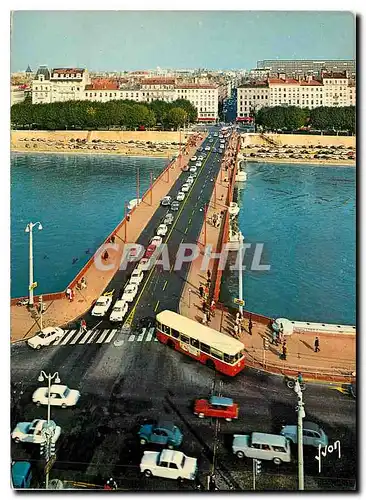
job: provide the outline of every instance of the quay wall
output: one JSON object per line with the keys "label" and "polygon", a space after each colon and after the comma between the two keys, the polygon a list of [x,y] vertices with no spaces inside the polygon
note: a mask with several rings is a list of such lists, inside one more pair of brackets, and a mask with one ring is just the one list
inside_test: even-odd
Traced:
{"label": "quay wall", "polygon": [[[273,141],[279,145],[287,145],[291,146],[298,145],[313,145],[315,146],[320,145],[324,146],[333,145],[337,146],[340,145],[347,147],[356,147],[356,136],[331,136],[319,135],[275,134],[267,134],[266,132],[265,137]],[[268,143],[260,134],[254,133],[250,133],[246,134],[241,134],[241,138],[245,138],[245,144],[259,144],[268,147]]]}

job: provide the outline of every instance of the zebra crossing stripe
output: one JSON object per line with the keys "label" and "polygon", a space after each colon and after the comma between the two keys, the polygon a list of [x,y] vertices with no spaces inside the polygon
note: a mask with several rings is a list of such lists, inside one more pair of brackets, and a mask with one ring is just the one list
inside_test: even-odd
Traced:
{"label": "zebra crossing stripe", "polygon": [[94,339],[97,335],[98,334],[100,333],[100,330],[95,330],[94,332],[87,342],[88,344],[93,342]]}
{"label": "zebra crossing stripe", "polygon": [[146,341],[151,341],[154,329],[154,327],[151,327],[149,330],[148,335],[147,333]]}
{"label": "zebra crossing stripe", "polygon": [[71,342],[69,343],[72,344],[76,344],[76,343],[81,336],[83,335],[84,331],[79,331],[75,336]]}
{"label": "zebra crossing stripe", "polygon": [[137,341],[141,342],[143,339],[146,329],[146,328],[145,326],[142,330],[142,333],[138,336]]}
{"label": "zebra crossing stripe", "polygon": [[97,343],[102,343],[107,335],[109,331],[109,329],[105,329],[107,330],[104,330],[102,334],[96,342]]}
{"label": "zebra crossing stripe", "polygon": [[128,339],[129,342],[134,341],[135,337],[134,333],[133,335],[132,333]]}
{"label": "zebra crossing stripe", "polygon": [[107,338],[104,343],[110,343],[117,331],[117,329],[113,329]]}
{"label": "zebra crossing stripe", "polygon": [[91,330],[88,330],[84,337],[82,339],[79,343],[80,344],[84,344],[86,341],[90,336],[93,332],[92,328]]}
{"label": "zebra crossing stripe", "polygon": [[68,342],[74,334],[77,331],[75,330],[71,330],[70,332],[64,339],[61,343],[61,345],[64,345],[68,343]]}
{"label": "zebra crossing stripe", "polygon": [[68,330],[64,331],[60,338],[51,344],[54,345],[58,345],[64,337],[66,335],[67,331]]}

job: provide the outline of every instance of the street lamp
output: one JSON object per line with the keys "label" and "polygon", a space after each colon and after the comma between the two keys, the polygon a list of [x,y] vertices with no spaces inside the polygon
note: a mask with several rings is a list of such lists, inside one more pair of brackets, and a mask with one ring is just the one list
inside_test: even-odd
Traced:
{"label": "street lamp", "polygon": [[300,385],[297,379],[295,383],[294,390],[298,397],[298,404],[296,408],[298,415],[298,425],[297,429],[298,435],[298,490],[304,490],[304,471],[303,448],[303,420],[305,416],[304,404],[302,398],[302,393]]}
{"label": "street lamp", "polygon": [[191,302],[191,294],[192,290],[190,289],[188,289],[188,308],[190,308]]}
{"label": "street lamp", "polygon": [[33,289],[34,291],[33,268],[33,227],[37,226],[38,224],[38,229],[40,230],[44,229],[39,221],[35,223],[30,222],[26,227],[25,232],[29,233],[29,305],[33,307],[34,301],[34,294]]}

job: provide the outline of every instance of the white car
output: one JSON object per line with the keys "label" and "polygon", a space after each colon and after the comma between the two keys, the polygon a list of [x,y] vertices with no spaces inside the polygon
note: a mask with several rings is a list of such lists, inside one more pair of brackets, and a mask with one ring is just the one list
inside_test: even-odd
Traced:
{"label": "white car", "polygon": [[197,161],[195,165],[197,166],[195,167],[201,167],[202,166],[202,162],[201,161]]}
{"label": "white car", "polygon": [[141,271],[147,271],[150,269],[151,265],[151,259],[143,257],[139,262],[137,269]]}
{"label": "white car", "polygon": [[174,219],[174,215],[172,213],[168,212],[165,217],[163,222],[165,225],[169,225],[173,223]]}
{"label": "white car", "polygon": [[176,200],[179,201],[183,201],[185,197],[185,193],[181,191],[177,193]]}
{"label": "white car", "polygon": [[198,156],[198,161],[203,161],[204,160],[204,156],[200,155],[202,156]]}
{"label": "white car", "polygon": [[157,230],[156,235],[159,236],[165,236],[168,231],[168,226],[165,224],[160,224]]}
{"label": "white car", "polygon": [[186,183],[193,184],[194,180],[194,177],[191,175],[187,178]]}
{"label": "white car", "polygon": [[122,300],[117,300],[113,307],[109,320],[110,319],[111,322],[117,322],[122,321],[127,312],[128,308],[128,303]]}
{"label": "white car", "polygon": [[104,316],[107,312],[112,303],[112,296],[108,296],[102,295],[97,300],[91,312],[92,316]]}
{"label": "white car", "polygon": [[197,171],[197,167],[194,165],[190,167],[189,171],[192,173],[196,173]]}
{"label": "white car", "polygon": [[184,184],[183,184],[181,188],[181,192],[185,193],[188,192],[191,186],[191,184],[190,183],[186,183]]}
{"label": "white car", "polygon": [[150,245],[154,245],[157,249],[162,243],[162,237],[160,236],[154,236],[150,242]]}
{"label": "white car", "polygon": [[165,449],[160,452],[150,451],[145,451],[140,463],[140,471],[147,477],[156,476],[173,479],[182,479],[194,480],[197,473],[197,459],[185,455],[179,451]]}
{"label": "white car", "polygon": [[206,146],[205,149],[206,151],[210,151],[210,146]]}
{"label": "white car", "polygon": [[128,284],[124,290],[122,297],[122,300],[126,302],[132,302],[134,299],[136,295],[138,290],[138,286],[135,284]]}
{"label": "white car", "polygon": [[129,284],[134,284],[139,285],[143,279],[144,274],[143,273],[142,271],[137,268],[132,272],[129,282]]}
{"label": "white car", "polygon": [[[60,406],[63,408],[76,405],[80,397],[80,392],[77,390],[70,389],[65,385],[55,384],[50,387],[50,405],[55,406]],[[39,406],[44,405],[48,405],[48,387],[39,387],[33,394],[32,398],[33,402]]]}
{"label": "white car", "polygon": [[30,338],[27,342],[29,346],[35,349],[39,349],[43,346],[47,346],[52,342],[60,339],[64,334],[64,330],[58,327],[47,327],[37,333],[34,337]]}
{"label": "white car", "polygon": [[[40,444],[44,442],[46,438],[42,433],[43,427],[47,424],[47,420],[36,419],[31,422],[19,422],[16,426],[11,435],[12,439],[16,442],[22,442]],[[54,429],[54,433],[52,438],[52,442],[56,443],[61,433],[61,427],[57,426]],[[53,421],[49,421],[55,425],[57,425]]]}
{"label": "white car", "polygon": [[189,160],[191,161],[195,161],[198,159],[196,158],[198,157],[194,156]]}

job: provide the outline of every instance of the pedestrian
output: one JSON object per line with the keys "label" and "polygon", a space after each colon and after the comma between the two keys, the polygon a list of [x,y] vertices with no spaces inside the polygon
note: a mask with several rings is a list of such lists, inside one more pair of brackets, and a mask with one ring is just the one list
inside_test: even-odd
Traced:
{"label": "pedestrian", "polygon": [[211,303],[210,307],[211,313],[211,314],[214,318],[215,314],[215,311],[216,305],[214,300],[212,300]]}
{"label": "pedestrian", "polygon": [[278,345],[277,336],[277,332],[274,330],[272,330],[272,344],[276,345],[276,346]]}
{"label": "pedestrian", "polygon": [[126,219],[128,223],[130,220],[130,214],[127,214]]}
{"label": "pedestrian", "polygon": [[67,288],[66,292],[66,296],[70,301],[70,297],[71,289],[70,288]]}
{"label": "pedestrian", "polygon": [[208,283],[207,283],[204,290],[205,294],[206,298],[207,297],[209,292]]}
{"label": "pedestrian", "polygon": [[203,298],[204,289],[202,285],[201,286],[200,284],[199,289],[200,298]]}
{"label": "pedestrian", "polygon": [[215,212],[212,217],[213,226],[214,226],[215,228],[217,219],[217,215]]}
{"label": "pedestrian", "polygon": [[74,293],[72,289],[70,287],[69,291],[70,289],[69,294],[69,302],[72,302],[74,297]]}
{"label": "pedestrian", "polygon": [[107,251],[106,249],[102,256],[102,257],[103,260],[107,260],[109,256],[108,252]]}
{"label": "pedestrian", "polygon": [[203,300],[202,307],[203,312],[204,312],[205,314],[206,310],[207,305],[205,300]]}
{"label": "pedestrian", "polygon": [[235,324],[234,327],[234,333],[235,337],[238,337],[239,329],[239,328],[238,324]]}
{"label": "pedestrian", "polygon": [[86,332],[87,328],[86,326],[86,322],[84,318],[82,320],[81,318],[80,325],[80,331],[82,332]]}
{"label": "pedestrian", "polygon": [[207,325],[207,322],[208,320],[206,312],[204,312],[202,322],[203,325]]}
{"label": "pedestrian", "polygon": [[211,277],[211,272],[208,268],[207,273],[207,278],[210,279]]}
{"label": "pedestrian", "polygon": [[319,344],[320,346],[319,338],[316,336],[314,343],[314,350],[315,352],[319,352],[320,350]]}
{"label": "pedestrian", "polygon": [[81,285],[81,289],[83,289],[87,287],[86,277],[85,279],[84,275],[81,280],[80,287]]}
{"label": "pedestrian", "polygon": [[282,345],[282,359],[285,360],[287,359],[287,348],[286,341],[284,341]]}
{"label": "pedestrian", "polygon": [[252,331],[253,325],[252,320],[252,316],[250,315],[249,319],[248,328],[249,334],[252,335]]}
{"label": "pedestrian", "polygon": [[211,278],[208,278],[207,280],[206,287],[208,287],[209,289],[211,282]]}
{"label": "pedestrian", "polygon": [[115,235],[112,235],[111,238],[111,243],[115,243]]}

